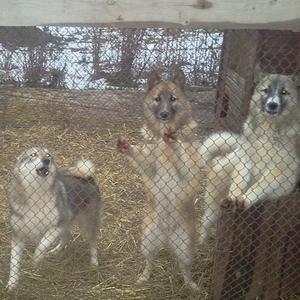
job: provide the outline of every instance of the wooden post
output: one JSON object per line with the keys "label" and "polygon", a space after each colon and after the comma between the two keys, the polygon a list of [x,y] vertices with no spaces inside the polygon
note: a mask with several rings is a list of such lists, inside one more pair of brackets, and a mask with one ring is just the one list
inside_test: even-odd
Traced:
{"label": "wooden post", "polygon": [[288,197],[281,198],[277,201],[266,201],[251,208],[244,212],[228,213],[223,214],[218,225],[217,234],[218,243],[215,257],[213,281],[212,286],[212,300],[230,300],[241,299],[250,300],[259,297],[259,299],[270,300],[285,296],[290,296],[300,292],[300,264],[299,260],[300,256],[300,236],[299,232],[300,226],[300,214],[299,193]]}

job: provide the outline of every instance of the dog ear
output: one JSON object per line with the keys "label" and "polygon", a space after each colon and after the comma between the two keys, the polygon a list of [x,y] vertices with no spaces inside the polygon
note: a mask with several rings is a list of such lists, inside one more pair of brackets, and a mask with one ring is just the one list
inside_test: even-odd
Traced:
{"label": "dog ear", "polygon": [[156,71],[153,71],[149,74],[147,84],[146,83],[146,88],[148,91],[155,87],[161,80],[161,79],[157,73]]}
{"label": "dog ear", "polygon": [[260,82],[267,74],[265,71],[263,71],[259,62],[256,62],[254,68],[254,83],[256,84]]}
{"label": "dog ear", "polygon": [[173,82],[177,85],[183,90],[185,89],[186,85],[186,79],[185,75],[181,69],[176,73],[176,75],[174,77]]}
{"label": "dog ear", "polygon": [[292,80],[295,84],[298,90],[299,90],[300,86],[300,67],[297,72],[291,76]]}

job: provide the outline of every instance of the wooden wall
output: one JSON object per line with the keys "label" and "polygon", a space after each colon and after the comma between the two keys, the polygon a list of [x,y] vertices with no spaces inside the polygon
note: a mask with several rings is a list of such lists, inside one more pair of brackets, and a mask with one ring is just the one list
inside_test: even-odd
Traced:
{"label": "wooden wall", "polygon": [[236,299],[243,300],[259,299],[264,300],[277,299],[290,296],[300,292],[300,263],[299,259],[300,255],[300,226],[299,219],[300,215],[299,198],[299,194],[295,193],[294,195],[281,198],[276,201],[273,200],[253,206],[248,210],[241,212],[233,212],[224,213],[219,221],[218,232],[218,242],[215,256],[214,275],[212,286],[212,300],[232,300]]}

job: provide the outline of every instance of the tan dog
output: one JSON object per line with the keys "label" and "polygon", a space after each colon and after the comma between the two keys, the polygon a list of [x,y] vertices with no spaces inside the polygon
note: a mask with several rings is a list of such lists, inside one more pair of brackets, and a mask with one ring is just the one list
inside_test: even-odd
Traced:
{"label": "tan dog", "polygon": [[184,92],[186,81],[184,73],[181,70],[177,72],[172,81],[164,81],[158,76],[156,72],[152,72],[149,77],[147,83],[147,93],[143,103],[145,122],[142,129],[145,139],[151,142],[161,141],[164,131],[172,127],[179,133],[180,140],[185,141],[195,141],[195,135],[193,131],[197,126],[197,122],[192,117],[190,103]]}
{"label": "tan dog", "polygon": [[[294,76],[289,76],[274,74],[267,74],[256,68],[258,81],[250,105],[249,115],[243,127],[243,134],[235,135],[228,132],[216,133],[207,138],[200,149],[200,155],[207,163],[208,169],[208,184],[206,188],[205,201],[207,208],[202,219],[202,224],[200,242],[204,242],[208,236],[209,230],[216,221],[220,211],[220,207],[224,209],[245,209],[258,202],[268,199],[276,199],[292,192],[296,185],[298,175],[299,161],[296,144],[299,139],[300,126],[299,121],[300,114],[297,96],[296,82]],[[227,155],[222,155],[227,152]]]}
{"label": "tan dog", "polygon": [[193,130],[197,125],[196,121],[192,118],[191,113],[190,103],[184,92],[186,81],[184,73],[180,70],[171,81],[163,81],[154,71],[150,74],[147,84],[147,93],[143,103],[145,120],[142,130],[145,140],[145,144],[142,148],[133,146],[122,137],[117,140],[117,149],[126,156],[129,160],[140,172],[145,185],[149,203],[146,216],[143,223],[142,236],[142,251],[146,259],[146,266],[142,275],[136,283],[141,284],[149,280],[154,264],[156,254],[159,249],[166,246],[175,254],[186,285],[194,291],[199,291],[196,283],[192,281],[189,268],[193,261],[196,236],[196,225],[194,203],[194,198],[199,185],[199,155],[196,144],[196,138]]}
{"label": "tan dog", "polygon": [[38,245],[34,253],[33,263],[37,264],[43,259],[48,249],[56,239],[60,239],[58,246],[49,252],[55,252],[63,249],[71,237],[70,229],[74,225],[79,225],[83,235],[90,244],[91,266],[98,266],[97,249],[97,240],[102,212],[102,203],[99,189],[93,178],[95,167],[91,160],[79,161],[75,166],[56,169],[53,158],[49,151],[44,148],[36,147],[24,151],[19,157],[16,166],[13,171],[11,183],[8,188],[8,199],[10,207],[10,223],[12,232],[10,273],[8,283],[6,287],[7,291],[11,291],[16,288],[19,280],[21,257],[27,240],[38,240]]}
{"label": "tan dog", "polygon": [[146,259],[146,266],[142,275],[136,283],[141,284],[149,280],[154,264],[156,253],[163,247],[168,247],[174,254],[178,261],[182,275],[187,286],[194,291],[199,291],[196,283],[192,281],[189,268],[193,261],[196,238],[196,224],[194,204],[194,199],[199,183],[199,167],[197,163],[199,160],[199,153],[192,148],[177,140],[178,133],[173,128],[165,129],[165,133],[160,142],[146,145],[142,148],[132,146],[122,137],[117,140],[117,149],[126,156],[138,169],[142,175],[143,181],[145,185],[149,203],[146,216],[144,219],[142,229],[142,252]]}

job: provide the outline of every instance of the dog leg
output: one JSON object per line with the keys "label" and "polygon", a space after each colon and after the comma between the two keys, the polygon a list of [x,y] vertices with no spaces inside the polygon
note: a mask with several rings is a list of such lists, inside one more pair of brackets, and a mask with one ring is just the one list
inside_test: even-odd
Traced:
{"label": "dog leg", "polygon": [[[295,186],[297,179],[297,165],[295,164],[285,169],[281,169],[279,164],[278,166],[272,169],[266,171],[259,180],[252,185],[245,193],[239,196],[228,197],[223,200],[221,204],[223,209],[246,209],[250,206],[260,201],[268,199],[272,200],[288,194],[292,192]],[[291,168],[295,165],[294,169]]]}
{"label": "dog leg", "polygon": [[[100,266],[99,265],[98,258],[97,243],[97,239],[98,228],[99,227],[95,228],[95,223],[93,227],[92,224],[88,224],[91,226],[85,225],[81,225],[82,234],[86,241],[87,240],[88,242],[90,247],[90,251],[91,257],[90,262],[91,266],[96,267]],[[87,219],[86,222],[88,222]]]}
{"label": "dog leg", "polygon": [[195,292],[199,292],[200,291],[199,288],[195,282],[191,279],[190,270],[190,265],[192,261],[185,261],[180,258],[178,258],[178,261],[179,267],[185,283],[187,287],[191,290]]}
{"label": "dog leg", "polygon": [[97,267],[99,266],[98,257],[97,244],[97,240],[95,239],[90,239],[89,241],[91,257],[90,263],[92,265],[90,266]]}
{"label": "dog leg", "polygon": [[[185,283],[188,288],[195,292],[199,292],[199,289],[196,283],[192,280],[190,272],[190,267],[194,260],[194,252],[195,244],[196,228],[186,228],[179,226],[171,235],[169,239],[170,241],[170,246],[171,250],[174,254],[177,259],[180,270]],[[191,220],[188,222],[194,223],[191,227],[195,227],[195,222],[191,222]]]}
{"label": "dog leg", "polygon": [[68,243],[71,237],[71,232],[69,230],[65,230],[61,235],[60,237],[60,241],[58,245],[54,248],[48,251],[49,254],[54,254],[63,250]]}
{"label": "dog leg", "polygon": [[138,279],[136,283],[137,285],[141,285],[149,281],[151,275],[154,267],[154,264],[157,251],[154,248],[152,252],[144,253],[144,255],[146,259],[146,265],[144,270],[142,274]]}
{"label": "dog leg", "polygon": [[297,165],[295,166],[294,170],[290,167],[284,171],[279,168],[276,168],[272,170],[268,170],[268,173],[266,174],[258,181],[248,189],[244,195],[245,201],[245,208],[247,208],[251,205],[263,200],[270,199],[270,200],[279,198],[292,192],[294,188],[297,181]]}
{"label": "dog leg", "polygon": [[56,239],[62,234],[62,230],[64,230],[60,227],[54,227],[48,231],[43,237],[37,247],[34,253],[33,262],[34,265],[36,265],[41,262],[47,252],[47,250]]}
{"label": "dog leg", "polygon": [[85,240],[89,243],[90,249],[91,258],[90,261],[91,266],[96,267],[100,266],[99,265],[98,258],[97,241],[97,237],[99,232],[100,222],[99,208],[96,204],[96,206],[92,205],[84,212],[82,216],[78,221],[79,228],[81,229],[82,236],[83,236]]}
{"label": "dog leg", "polygon": [[146,149],[142,149],[136,146],[132,146],[124,137],[119,137],[116,143],[117,150],[121,153],[126,156],[129,161],[139,170],[142,174],[152,166],[152,161],[148,160],[150,159],[150,153],[146,153]]}
{"label": "dog leg", "polygon": [[10,267],[10,271],[8,283],[6,287],[6,291],[10,292],[16,288],[19,280],[20,266],[22,254],[25,247],[25,242],[17,236],[13,236],[11,243],[11,250]]}
{"label": "dog leg", "polygon": [[141,243],[142,252],[146,260],[146,265],[144,270],[142,274],[137,281],[137,286],[145,283],[149,280],[153,270],[154,266],[155,258],[158,251],[162,246],[165,241],[165,235],[154,221],[150,221],[151,217],[150,219],[148,215],[144,221],[144,228],[142,238],[142,245]]}
{"label": "dog leg", "polygon": [[202,217],[202,221],[200,231],[200,240],[199,238],[200,245],[204,243],[207,239],[209,235],[211,227],[216,223],[220,212],[220,203],[222,199],[228,192],[231,180],[230,175],[232,172],[234,167],[232,163],[225,157],[218,160],[215,159],[210,161],[208,166],[210,169],[208,172],[207,179],[208,185],[207,183],[204,202],[205,200],[206,209]]}

